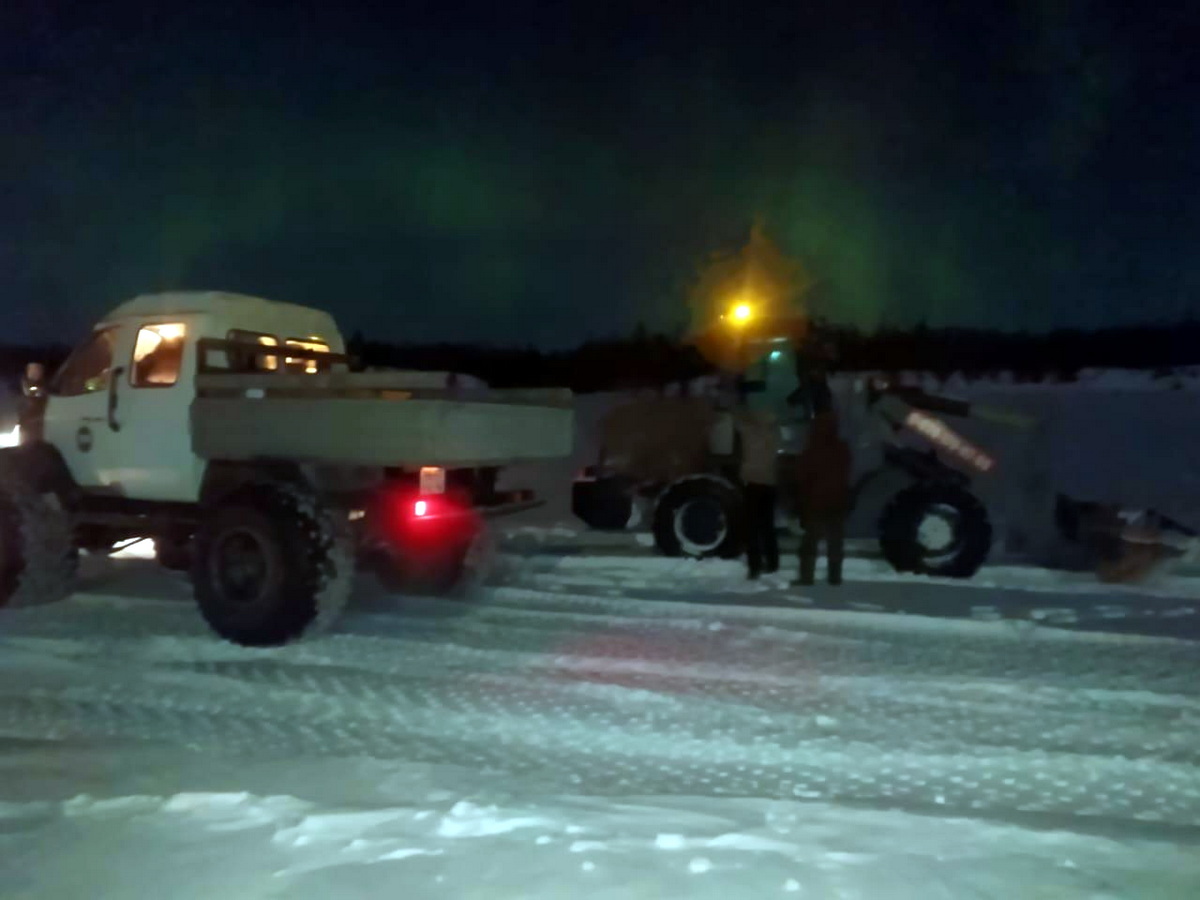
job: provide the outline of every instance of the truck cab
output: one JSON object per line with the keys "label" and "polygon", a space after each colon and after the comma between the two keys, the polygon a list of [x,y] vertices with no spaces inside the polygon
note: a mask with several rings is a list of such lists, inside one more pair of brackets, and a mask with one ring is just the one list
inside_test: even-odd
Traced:
{"label": "truck cab", "polygon": [[[85,490],[133,500],[197,502],[205,473],[205,462],[193,452],[188,410],[196,392],[199,340],[208,339],[255,342],[264,346],[342,354],[345,345],[332,316],[300,306],[227,293],[180,292],[138,297],[117,307],[100,321],[45,385],[42,439],[58,449],[75,483]],[[266,356],[244,359],[241,367],[248,371],[284,368],[316,373],[322,366],[307,353],[305,358]]]}

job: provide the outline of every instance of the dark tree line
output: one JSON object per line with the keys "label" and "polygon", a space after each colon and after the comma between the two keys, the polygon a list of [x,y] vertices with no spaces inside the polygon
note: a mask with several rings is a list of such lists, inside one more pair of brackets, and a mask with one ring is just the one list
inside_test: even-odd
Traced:
{"label": "dark tree line", "polygon": [[[1058,331],[1044,334],[1010,333],[980,330],[923,328],[865,333],[853,329],[819,326],[814,337],[834,348],[833,369],[844,371],[928,371],[944,377],[959,372],[968,379],[999,371],[1012,371],[1018,381],[1038,381],[1051,377],[1070,382],[1086,367],[1168,371],[1182,366],[1200,365],[1200,320],[1175,325],[1083,331]],[[707,374],[713,369],[695,348],[683,342],[639,331],[627,339],[585,343],[572,351],[548,353],[535,350],[447,345],[405,345],[365,341],[357,334],[351,341],[351,351],[369,366],[452,370],[472,374],[495,386],[567,386],[578,392],[658,386]]]}
{"label": "dark tree line", "polygon": [[[945,377],[958,372],[969,378],[997,371],[1012,371],[1018,380],[1041,380],[1049,376],[1069,381],[1083,368],[1121,368],[1163,371],[1200,364],[1200,321],[1092,331],[1058,331],[1045,334],[1007,333],[980,330],[920,328],[869,333],[823,325],[815,330],[821,342],[834,348],[833,369],[849,371],[929,371]],[[455,371],[473,375],[497,387],[566,386],[579,393],[659,386],[708,374],[712,366],[687,342],[638,330],[628,338],[587,342],[572,350],[549,352],[536,349],[449,344],[407,344],[365,340],[360,333],[351,338],[349,351],[362,366]],[[64,359],[69,348],[0,345],[0,380],[15,385],[26,362],[36,360],[55,366]]]}
{"label": "dark tree line", "polygon": [[393,344],[363,340],[356,334],[349,343],[348,349],[364,366],[456,371],[475,376],[496,387],[541,386],[564,386],[581,393],[654,386],[701,376],[710,371],[709,365],[694,348],[662,336],[638,335],[626,340],[588,342],[571,351],[545,352],[532,348],[485,347],[450,344],[427,345]]}

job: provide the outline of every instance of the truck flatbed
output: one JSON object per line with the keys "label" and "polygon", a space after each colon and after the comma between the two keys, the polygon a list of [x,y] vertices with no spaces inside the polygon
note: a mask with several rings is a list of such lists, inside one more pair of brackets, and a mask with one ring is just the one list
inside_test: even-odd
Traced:
{"label": "truck flatbed", "polygon": [[200,458],[236,461],[282,458],[305,462],[398,467],[427,465],[480,467],[563,457],[570,454],[574,432],[571,392],[563,390],[504,390],[434,387],[424,373],[335,371],[313,374],[269,373],[208,373],[197,375],[196,395],[191,408],[192,449]]}

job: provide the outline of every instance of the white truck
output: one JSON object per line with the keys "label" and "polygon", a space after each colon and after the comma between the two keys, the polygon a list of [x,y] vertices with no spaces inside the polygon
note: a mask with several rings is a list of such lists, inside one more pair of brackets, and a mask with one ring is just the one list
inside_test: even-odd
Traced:
{"label": "white truck", "polygon": [[388,580],[425,591],[450,589],[462,577],[488,517],[535,504],[529,492],[497,490],[497,475],[504,464],[562,457],[572,452],[572,395],[566,390],[493,390],[458,384],[453,374],[414,372],[352,372],[338,328],[329,314],[313,309],[228,293],[179,292],[137,297],[109,313],[49,380],[38,364],[27,368],[19,444],[0,451],[0,604],[55,601],[69,593],[79,550],[103,551],[133,537],[153,537],[163,565],[190,571],[200,612],[217,634],[238,644],[280,645],[329,624],[345,603],[356,566],[369,565]]}

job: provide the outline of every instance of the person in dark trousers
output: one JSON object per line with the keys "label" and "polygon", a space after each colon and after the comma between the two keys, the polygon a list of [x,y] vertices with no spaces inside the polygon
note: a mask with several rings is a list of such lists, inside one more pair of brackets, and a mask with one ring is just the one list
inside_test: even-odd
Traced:
{"label": "person in dark trousers", "polygon": [[775,523],[778,471],[777,456],[780,444],[779,430],[775,419],[770,413],[745,411],[736,418],[741,449],[740,473],[743,489],[748,575],[751,580],[756,579],[763,573],[772,573],[778,570],[779,554]]}
{"label": "person in dark trousers", "polygon": [[828,560],[828,580],[831,585],[841,585],[844,554],[845,524],[850,504],[851,455],[848,444],[839,436],[837,416],[831,411],[824,411],[815,416],[804,448],[798,460],[798,505],[803,533],[800,549],[800,585],[814,584],[817,558],[822,541],[826,544]]}

